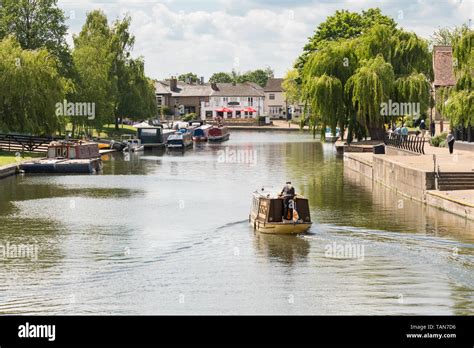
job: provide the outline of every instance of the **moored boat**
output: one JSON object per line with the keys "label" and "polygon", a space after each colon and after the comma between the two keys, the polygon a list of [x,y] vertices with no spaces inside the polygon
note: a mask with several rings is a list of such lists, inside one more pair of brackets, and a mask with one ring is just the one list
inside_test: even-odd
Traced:
{"label": "moored boat", "polygon": [[210,125],[204,125],[195,129],[193,133],[193,141],[198,142],[205,142],[208,140],[209,132],[209,130],[213,127]]}
{"label": "moored boat", "polygon": [[166,147],[169,149],[184,149],[189,146],[192,146],[193,142],[191,133],[186,131],[185,132],[179,131],[167,137]]}
{"label": "moored boat", "polygon": [[263,191],[255,191],[253,195],[251,210],[249,217],[249,221],[253,228],[261,233],[278,234],[298,234],[306,232],[312,225],[309,208],[309,204],[307,199],[301,195],[297,195],[289,202],[291,218],[289,221],[283,217],[284,207],[284,199],[269,192]]}
{"label": "moored boat", "polygon": [[42,158],[37,160],[33,160],[25,162],[20,165],[20,169],[27,173],[47,173],[78,174],[97,173],[101,171],[102,167],[102,161],[100,156],[98,143],[75,141],[64,141],[53,141],[48,146],[47,158]]}
{"label": "moored boat", "polygon": [[334,135],[331,128],[330,127],[326,127],[325,132],[325,142],[335,143],[340,137],[340,128],[337,127],[336,130],[336,134]]}
{"label": "moored boat", "polygon": [[230,135],[228,128],[224,126],[213,126],[209,129],[208,136],[208,140],[211,142],[217,142],[224,141],[229,139]]}
{"label": "moored boat", "polygon": [[126,145],[124,149],[122,150],[125,152],[135,152],[144,151],[144,145],[141,144],[141,140],[139,139],[130,139],[126,141]]}

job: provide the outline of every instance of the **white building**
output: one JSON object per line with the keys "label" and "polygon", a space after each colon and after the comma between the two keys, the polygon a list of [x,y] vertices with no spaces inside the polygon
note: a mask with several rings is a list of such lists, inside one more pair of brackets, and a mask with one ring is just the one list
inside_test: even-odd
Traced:
{"label": "white building", "polygon": [[207,102],[201,102],[201,119],[212,118],[219,116],[226,118],[256,118],[264,113],[264,105],[265,95],[262,87],[252,82],[236,83],[216,83],[211,84],[212,91]]}

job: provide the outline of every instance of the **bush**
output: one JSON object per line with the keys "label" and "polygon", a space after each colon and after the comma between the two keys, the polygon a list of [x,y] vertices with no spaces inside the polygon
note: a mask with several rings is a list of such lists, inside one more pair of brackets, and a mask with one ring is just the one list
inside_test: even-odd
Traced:
{"label": "bush", "polygon": [[188,122],[196,119],[196,113],[188,113],[190,114],[186,114],[182,119],[183,121]]}
{"label": "bush", "polygon": [[447,133],[442,133],[439,135],[431,138],[430,143],[432,146],[437,147],[446,147],[446,143]]}

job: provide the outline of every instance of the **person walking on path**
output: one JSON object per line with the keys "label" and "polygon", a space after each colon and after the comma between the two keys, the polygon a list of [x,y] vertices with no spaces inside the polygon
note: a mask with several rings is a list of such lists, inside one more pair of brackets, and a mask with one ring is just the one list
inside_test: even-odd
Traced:
{"label": "person walking on path", "polygon": [[449,149],[449,153],[452,154],[453,154],[453,151],[455,139],[451,131],[450,131],[447,137],[447,141]]}
{"label": "person walking on path", "polygon": [[431,137],[434,137],[435,135],[435,124],[434,120],[431,120],[430,123],[430,131]]}
{"label": "person walking on path", "polygon": [[425,136],[426,130],[426,125],[424,120],[421,120],[419,127],[419,130],[420,128],[422,138],[426,137]]}

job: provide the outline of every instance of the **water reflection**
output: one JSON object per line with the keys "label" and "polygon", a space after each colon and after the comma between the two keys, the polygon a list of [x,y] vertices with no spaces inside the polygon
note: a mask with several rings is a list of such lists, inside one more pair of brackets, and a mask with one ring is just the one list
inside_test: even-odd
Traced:
{"label": "water reflection", "polygon": [[306,239],[294,236],[266,234],[255,232],[254,243],[259,253],[270,259],[270,261],[276,260],[277,261],[287,265],[292,265],[296,262],[304,262],[310,251],[310,244]]}

